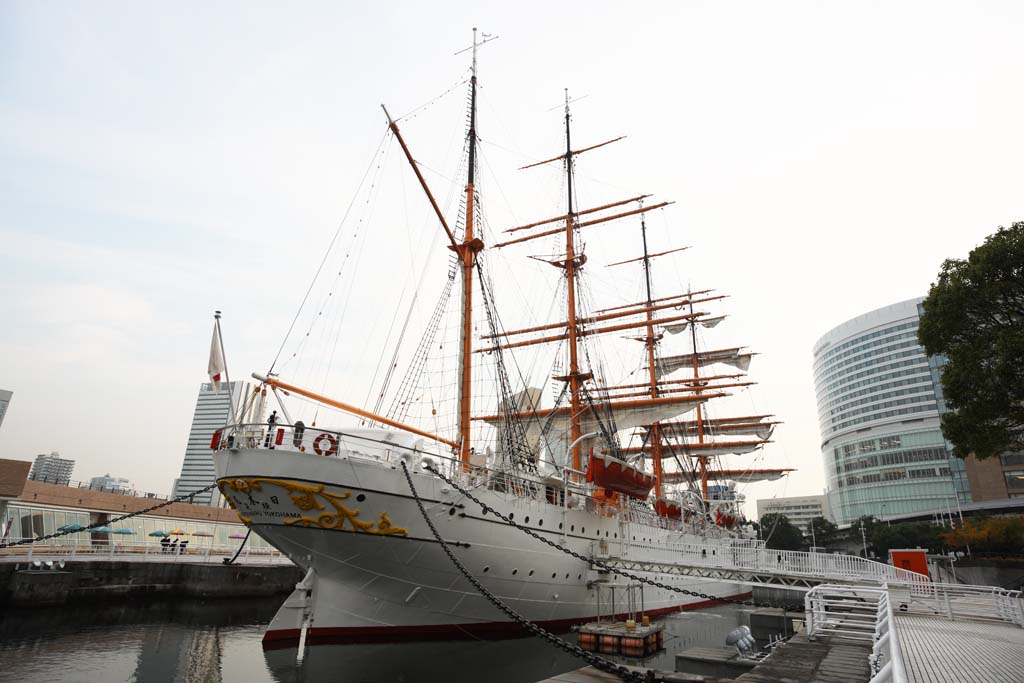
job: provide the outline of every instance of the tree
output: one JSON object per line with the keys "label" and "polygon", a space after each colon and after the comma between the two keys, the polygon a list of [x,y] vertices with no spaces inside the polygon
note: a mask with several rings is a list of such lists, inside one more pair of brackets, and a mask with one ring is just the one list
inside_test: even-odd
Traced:
{"label": "tree", "polygon": [[972,453],[980,460],[1007,451],[1024,450],[1024,222],[1015,222],[1008,228],[1002,227],[971,252],[966,260],[947,259],[924,302],[918,337],[928,354],[945,356],[947,360],[942,373],[942,386],[950,411],[942,416],[942,431],[953,445],[955,454],[963,459]]}
{"label": "tree", "polygon": [[784,550],[800,550],[804,543],[803,535],[800,529],[791,523],[786,515],[779,513],[767,513],[760,518],[760,530],[762,538],[766,541],[766,548]]}
{"label": "tree", "polygon": [[1024,546],[1024,520],[1020,517],[1001,517],[997,518],[984,518],[976,520],[966,520],[963,525],[942,535],[946,543],[952,547],[960,549],[971,548],[973,552],[987,552],[1020,555]]}
{"label": "tree", "polygon": [[808,524],[808,531],[805,535],[805,540],[819,547],[826,547],[833,543],[838,529],[837,525],[824,517],[819,516],[811,519]]}

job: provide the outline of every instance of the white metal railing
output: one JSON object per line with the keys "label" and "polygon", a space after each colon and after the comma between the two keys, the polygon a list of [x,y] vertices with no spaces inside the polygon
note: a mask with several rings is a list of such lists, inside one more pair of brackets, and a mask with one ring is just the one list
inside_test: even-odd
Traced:
{"label": "white metal railing", "polygon": [[[202,563],[220,563],[225,558],[233,557],[238,550],[238,545],[222,545],[201,543],[190,543],[186,548],[165,546],[152,542],[113,541],[109,543],[96,544],[87,538],[79,538],[70,542],[54,543],[37,543],[11,547],[0,550],[0,562],[32,562],[38,560],[74,561],[79,560],[115,560]],[[247,543],[236,561],[254,564],[290,564],[291,560],[275,548],[257,547]]]}
{"label": "white metal railing", "polygon": [[888,582],[889,595],[898,614],[920,614],[945,617],[950,620],[986,621],[1008,623],[1024,628],[1024,602],[1021,591],[1004,589],[1000,587],[962,584]]}
{"label": "white metal railing", "polygon": [[869,588],[824,584],[815,587],[805,595],[805,615],[806,633],[811,640],[821,637],[832,637],[872,643],[872,648],[869,660],[870,683],[907,683],[907,676],[889,593],[886,588]]}

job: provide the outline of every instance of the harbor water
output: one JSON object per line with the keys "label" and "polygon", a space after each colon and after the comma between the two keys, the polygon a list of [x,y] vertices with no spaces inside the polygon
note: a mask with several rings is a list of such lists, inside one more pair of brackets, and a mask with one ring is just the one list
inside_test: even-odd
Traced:
{"label": "harbor water", "polygon": [[[377,644],[321,645],[309,648],[304,663],[296,664],[296,648],[263,651],[261,634],[279,605],[274,599],[203,601],[187,599],[120,605],[85,605],[47,609],[5,609],[0,614],[0,680],[24,683],[67,681],[86,683],[150,682],[154,683],[207,682],[281,683],[332,681],[354,683],[393,681],[413,683],[448,683],[461,680],[486,680],[490,683],[531,683],[586,665],[582,661],[534,637],[496,641],[465,641]],[[723,645],[726,634],[745,620],[741,610],[731,605],[679,614],[667,618],[666,651],[646,664],[662,670],[672,670],[675,653],[697,645]],[[562,634],[568,640],[575,642],[575,634]]]}

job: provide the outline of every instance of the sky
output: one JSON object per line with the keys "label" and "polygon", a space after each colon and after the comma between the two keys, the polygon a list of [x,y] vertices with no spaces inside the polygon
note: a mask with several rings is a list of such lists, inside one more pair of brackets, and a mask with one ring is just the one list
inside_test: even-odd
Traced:
{"label": "sky", "polygon": [[[812,344],[832,327],[875,308],[925,294],[945,258],[964,257],[999,226],[1024,218],[1024,41],[1024,6],[1015,2],[840,2],[490,3],[176,3],[158,7],[116,3],[8,2],[0,3],[0,388],[15,392],[0,433],[0,457],[26,459],[55,450],[77,461],[75,479],[109,473],[129,478],[140,490],[168,493],[180,468],[198,387],[204,380],[214,309],[223,310],[227,362],[234,378],[267,368],[386,131],[381,102],[395,114],[436,102],[401,124],[431,183],[449,185],[462,142],[464,88],[434,99],[465,79],[472,26],[501,37],[480,50],[480,132],[489,222],[500,228],[559,214],[558,168],[527,174],[516,167],[559,153],[564,88],[573,96],[574,139],[584,146],[625,134],[623,141],[579,158],[580,201],[589,206],[644,192],[676,203],[650,217],[652,248],[693,247],[659,265],[659,286],[712,287],[728,294],[729,338],[758,352],[752,374],[760,385],[742,399],[784,421],[757,466],[798,468],[784,481],[748,487],[748,498],[821,493],[824,485],[812,375]],[[373,295],[349,295],[353,318],[385,330],[397,309],[377,302],[409,298],[403,282],[444,245],[413,180],[392,147],[382,177],[402,183],[400,193],[377,200],[401,236],[392,254],[379,234],[350,239],[371,255],[346,290],[371,283]],[[586,236],[592,265],[636,255],[635,225]],[[334,367],[330,386],[357,386],[371,375],[365,348]],[[594,298],[624,304],[636,286],[592,266]],[[540,263],[513,289],[525,299],[551,292]],[[366,399],[366,385],[344,398]]]}

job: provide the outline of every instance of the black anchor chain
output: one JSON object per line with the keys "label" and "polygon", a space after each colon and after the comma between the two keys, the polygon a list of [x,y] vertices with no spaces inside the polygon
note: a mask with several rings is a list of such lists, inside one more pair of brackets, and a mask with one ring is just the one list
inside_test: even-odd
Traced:
{"label": "black anchor chain", "polygon": [[752,600],[743,600],[720,596],[716,596],[668,585],[655,580],[643,577],[623,569],[614,568],[595,558],[585,556],[550,540],[526,527],[522,526],[477,498],[470,492],[430,465],[423,468],[439,477],[479,506],[484,515],[493,514],[506,523],[549,546],[582,561],[595,566],[605,571],[656,587],[674,592],[702,598],[708,601],[716,601],[746,606],[774,608],[790,611],[804,611],[803,605],[788,605]]}
{"label": "black anchor chain", "polygon": [[596,669],[612,674],[629,683],[642,683],[650,679],[639,672],[596,655],[558,637],[519,614],[484,587],[460,561],[437,530],[416,490],[406,463],[402,461],[402,467],[410,489],[424,519],[436,540],[454,565],[482,596],[530,633],[545,640],[556,647],[587,662]]}

